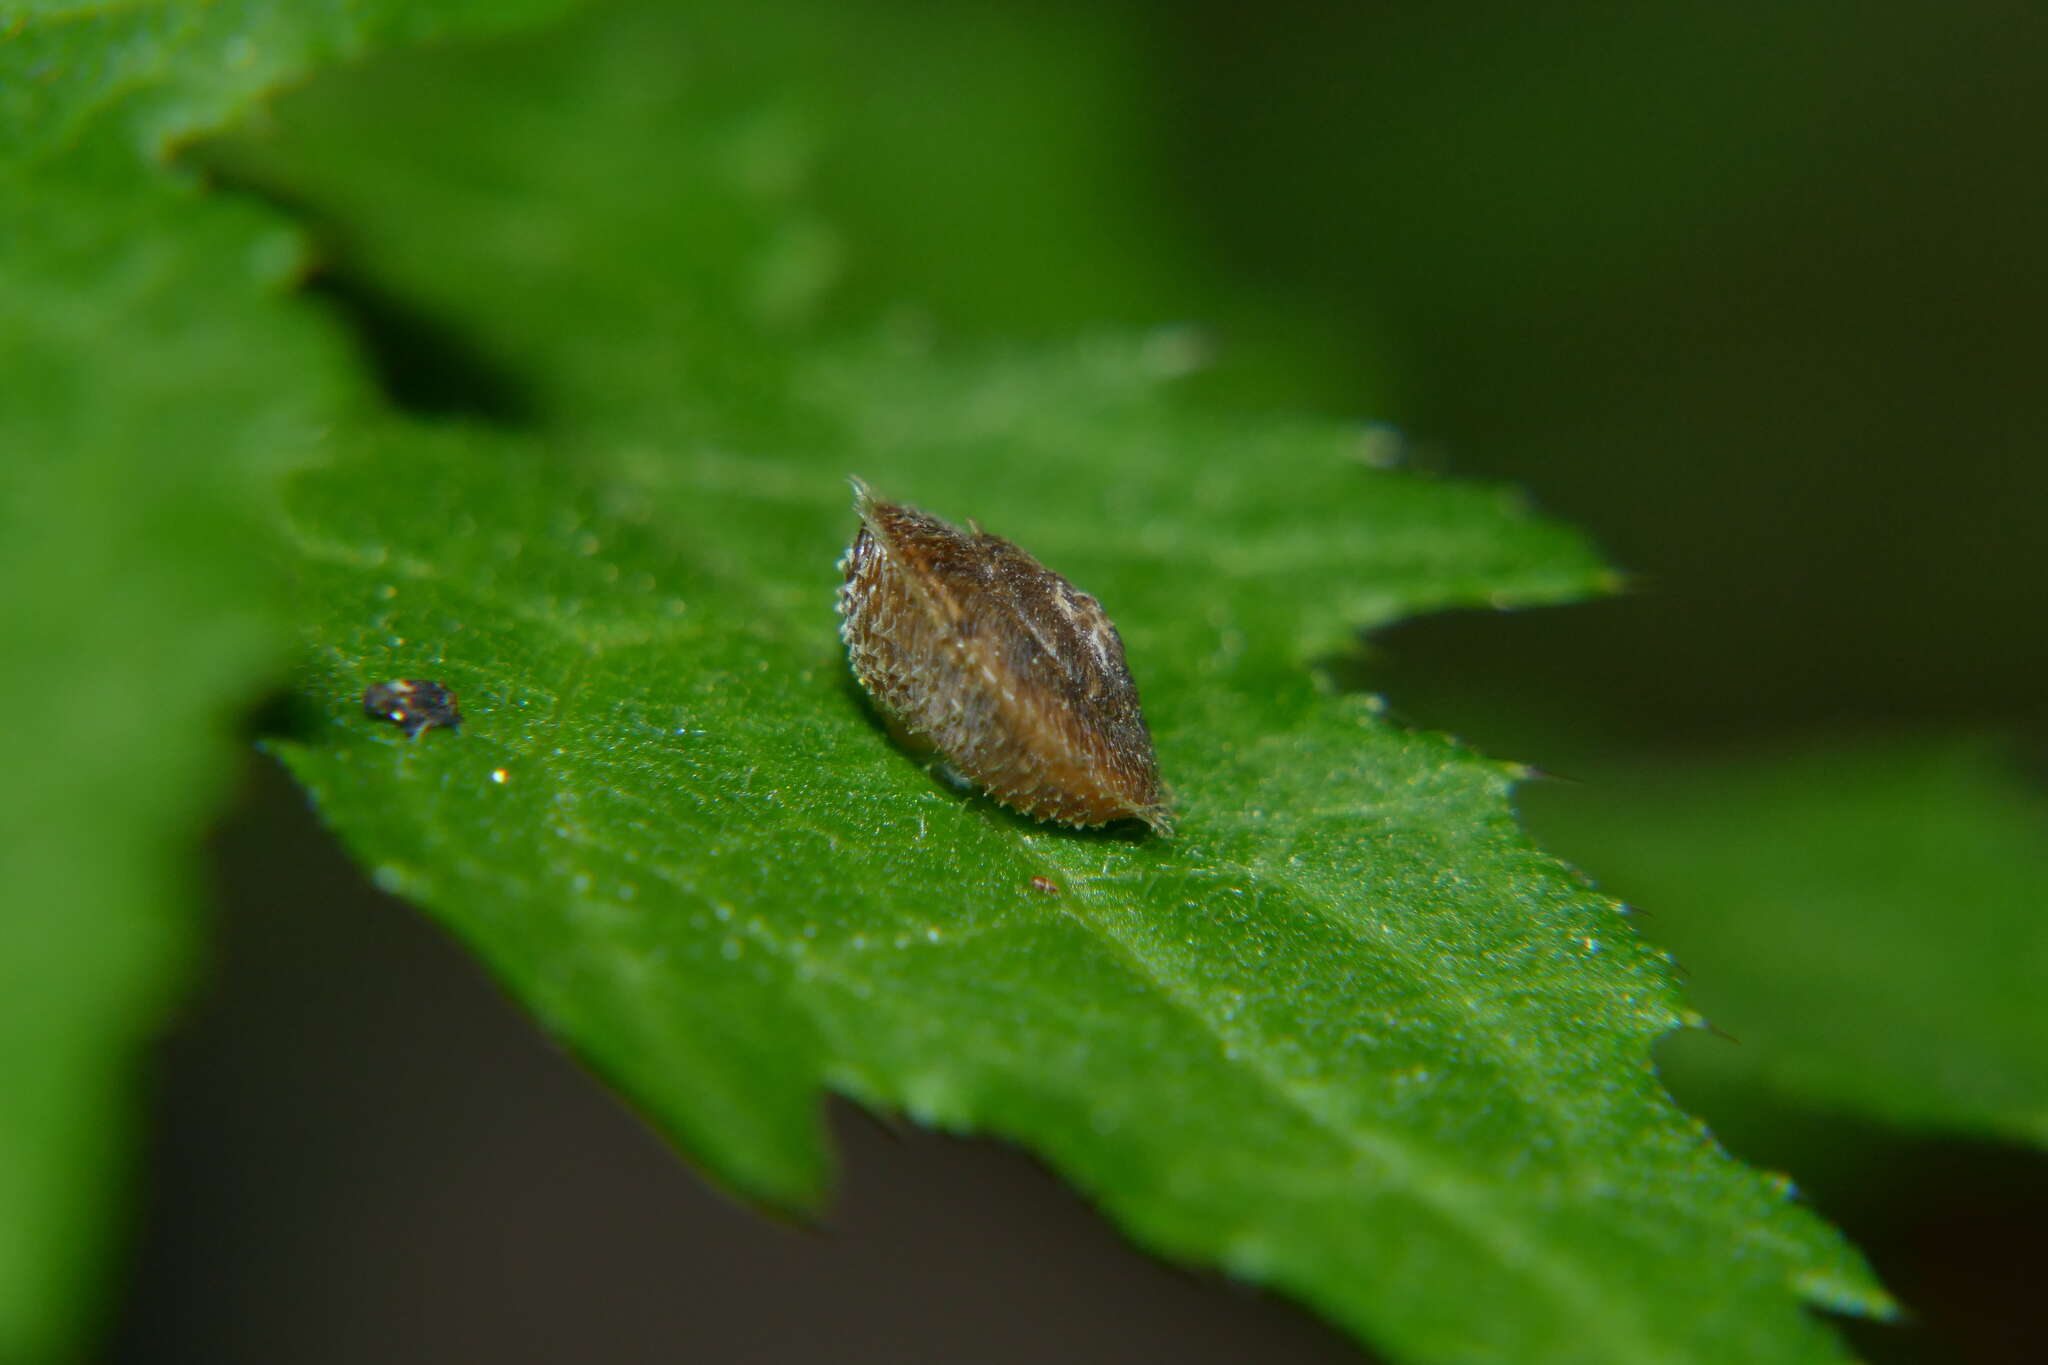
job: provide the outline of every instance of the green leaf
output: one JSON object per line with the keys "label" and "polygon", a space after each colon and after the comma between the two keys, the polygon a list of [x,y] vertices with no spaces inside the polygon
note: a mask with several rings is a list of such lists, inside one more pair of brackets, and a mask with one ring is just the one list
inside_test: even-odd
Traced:
{"label": "green leaf", "polygon": [[[847,300],[892,296],[808,190],[829,123],[800,90],[765,91],[684,19],[640,14],[532,44],[399,62],[309,92],[290,135],[242,143],[218,163],[320,216],[350,304],[415,303],[535,403],[525,433],[363,420],[322,329],[270,299],[299,257],[268,215],[137,177],[132,149],[160,150],[314,64],[480,13],[388,6],[317,13],[260,6],[41,10],[8,33],[6,205],[7,373],[26,377],[1,435],[50,459],[10,473],[8,567],[56,585],[22,614],[33,661],[0,674],[37,734],[19,737],[8,859],[26,870],[4,1046],[24,1057],[5,1163],[30,1209],[0,1292],[24,1294],[22,1342],[53,1341],[83,1171],[111,1140],[109,1070],[162,990],[176,923],[125,919],[194,817],[193,784],[237,686],[260,673],[268,641],[262,488],[326,424],[337,462],[296,485],[281,530],[300,566],[316,649],[306,733],[283,749],[386,883],[416,895],[480,948],[523,999],[726,1179],[766,1200],[813,1203],[824,1173],[813,1114],[821,1087],[1034,1144],[1150,1245],[1282,1285],[1414,1359],[1827,1359],[1836,1349],[1797,1298],[1877,1311],[1883,1300],[1832,1233],[1719,1152],[1666,1102],[1647,1069],[1647,1040],[1679,1016],[1659,961],[1510,822],[1507,769],[1316,689],[1305,663],[1362,626],[1442,604],[1557,601],[1605,582],[1583,547],[1495,495],[1365,470],[1351,431],[1208,415],[1170,391],[1197,351],[1183,332],[989,355],[933,346],[916,320],[844,342],[814,330]],[[1052,832],[940,787],[886,744],[847,684],[832,637],[830,557],[849,527],[838,479],[858,468],[888,492],[991,521],[1109,600],[1131,643],[1184,821],[1173,842]],[[438,675],[464,692],[468,726],[407,743],[355,706],[366,681]],[[1020,284],[992,314],[1046,297]]]}
{"label": "green leaf", "polygon": [[0,709],[10,720],[0,803],[0,1076],[0,1361],[53,1359],[73,1352],[109,1249],[111,1214],[132,1123],[128,1073],[173,996],[192,953],[197,841],[239,767],[235,717],[280,676],[293,640],[271,544],[278,475],[311,455],[319,431],[363,396],[341,349],[315,318],[282,303],[304,260],[297,235],[249,203],[201,197],[149,157],[321,59],[358,50],[371,37],[443,26],[418,5],[387,6],[382,16],[260,5],[35,6],[0,25],[0,540]]}
{"label": "green leaf", "polygon": [[0,372],[8,377],[0,408],[0,634],[0,706],[11,720],[0,800],[0,863],[8,890],[0,914],[0,1254],[0,1360],[52,1357],[84,1312],[80,1297],[104,1251],[105,1204],[129,1127],[127,1080],[137,1049],[166,1005],[191,950],[191,885],[196,841],[236,769],[233,720],[288,658],[290,631],[276,577],[253,572],[269,523],[257,495],[285,458],[306,452],[324,395],[304,378],[330,356],[307,319],[273,305],[296,254],[291,239],[238,203],[204,203],[144,185],[96,185],[79,178],[0,173]]}
{"label": "green leaf", "polygon": [[[1366,1336],[1416,1359],[1694,1359],[1692,1342],[1725,1341],[1730,1359],[1822,1359],[1830,1354],[1787,1290],[1874,1306],[1853,1260],[1779,1190],[1730,1162],[1662,1097],[1648,1066],[1648,1041],[1680,1018],[1664,974],[1617,914],[1518,836],[1505,804],[1512,773],[1444,741],[1388,728],[1363,700],[1321,694],[1300,664],[1314,582],[1370,581],[1389,608],[1482,584],[1512,598],[1597,569],[1481,492],[1371,475],[1343,462],[1341,433],[1282,442],[1175,412],[1133,354],[1106,351],[1036,374],[1012,360],[962,388],[936,369],[915,409],[941,439],[919,450],[863,441],[860,420],[800,458],[677,445],[641,471],[583,479],[501,438],[393,433],[375,454],[302,481],[292,520],[315,593],[318,720],[283,753],[382,884],[426,904],[483,953],[519,997],[727,1181],[777,1203],[811,1203],[823,1174],[812,1112],[821,1085],[949,1127],[1003,1132],[1042,1151],[1150,1245],[1288,1287]],[[1010,530],[1112,604],[1137,663],[1183,824],[1173,841],[1070,834],[1026,823],[941,786],[889,745],[849,687],[833,631],[831,560],[850,522],[832,469],[855,462],[897,489],[979,480]],[[356,707],[364,685],[390,677],[435,677],[462,694],[465,729],[411,740]],[[988,410],[988,387],[1033,399],[979,472],[950,467],[942,438]],[[1261,531],[1260,487],[1309,495]],[[872,389],[911,402],[877,363]]]}
{"label": "green leaf", "polygon": [[2048,805],[1981,742],[1895,742],[1836,746],[1709,767],[1638,768],[1544,797],[1538,828],[1601,875],[1602,883],[1653,913],[1649,928],[1686,963],[1700,1008],[1741,1045],[1709,1036],[1684,1039],[1679,1066],[1770,1090],[1795,1102],[1854,1112],[1904,1126],[2048,1143],[2048,1029],[2036,1002],[2048,952],[2041,891],[2048,878]]}
{"label": "green leaf", "polygon": [[309,72],[380,49],[453,32],[508,31],[565,10],[565,0],[359,0],[349,5],[317,7],[277,0],[192,4],[155,0],[117,6],[84,0],[31,0],[15,7],[0,35],[7,79],[0,83],[0,161],[24,165],[107,154],[107,163],[142,178],[136,157],[156,154],[193,134],[226,124],[253,100],[299,80]]}
{"label": "green leaf", "polygon": [[[309,89],[213,162],[315,215],[348,287],[414,307],[517,382],[534,408],[523,428],[393,422],[343,435],[346,457],[296,483],[289,515],[314,646],[301,731],[275,746],[382,884],[423,904],[484,955],[515,995],[722,1180],[773,1204],[814,1207],[827,1174],[815,1113],[826,1088],[950,1128],[1006,1134],[1044,1154],[1146,1245],[1286,1288],[1372,1341],[1413,1360],[1825,1360],[1840,1352],[1800,1300],[1877,1313],[1885,1303],[1852,1253],[1775,1183],[1730,1161],[1657,1087],[1648,1045],[1684,1018],[1665,970],[1617,912],[1519,834],[1506,801],[1517,770],[1381,721],[1371,700],[1320,689],[1308,664],[1368,626],[1444,605],[1558,602],[1609,582],[1585,546],[1498,493],[1370,469],[1360,433],[1337,425],[1219,415],[1176,391],[1198,352],[1180,331],[1007,349],[950,346],[914,319],[848,333],[824,324],[863,268],[814,192],[821,142],[802,101],[720,84],[731,64],[682,18],[638,12],[525,43],[396,61]],[[1182,823],[1171,841],[1039,827],[942,785],[889,743],[848,678],[831,608],[853,474],[946,516],[981,519],[1103,599],[1125,635]],[[365,686],[401,676],[440,679],[461,695],[464,727],[411,739],[360,711]]]}

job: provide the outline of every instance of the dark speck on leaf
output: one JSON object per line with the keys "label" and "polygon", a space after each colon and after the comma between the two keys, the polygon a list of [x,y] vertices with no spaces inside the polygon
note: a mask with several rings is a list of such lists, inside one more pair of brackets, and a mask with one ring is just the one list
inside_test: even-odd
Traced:
{"label": "dark speck on leaf", "polygon": [[456,695],[437,681],[405,679],[373,684],[363,694],[364,711],[371,717],[390,721],[404,730],[409,738],[416,738],[424,730],[431,728],[457,728],[461,721]]}

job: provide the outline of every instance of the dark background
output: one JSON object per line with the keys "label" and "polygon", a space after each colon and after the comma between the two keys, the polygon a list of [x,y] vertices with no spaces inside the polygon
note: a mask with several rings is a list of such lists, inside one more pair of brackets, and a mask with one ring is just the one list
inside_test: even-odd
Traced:
{"label": "dark background", "polygon": [[[1141,76],[1154,166],[1188,253],[1311,358],[1243,397],[1392,419],[1423,467],[1520,483],[1543,509],[1589,529],[1638,585],[1622,600],[1568,610],[1423,620],[1374,640],[1364,670],[1401,715],[1564,772],[1616,753],[1692,754],[1810,737],[1955,729],[2013,735],[2038,758],[2048,731],[2043,555],[2048,291],[2048,21],[2022,4],[1309,5],[1165,4],[1107,6]],[[536,1033],[423,920],[367,886],[276,773],[259,763],[213,850],[223,913],[197,995],[155,1063],[146,1209],[111,1358],[132,1361],[764,1360],[1345,1360],[1352,1348],[1283,1303],[1139,1257],[1024,1156],[834,1111],[845,1167],[837,1210],[819,1230],[771,1224],[716,1196]],[[2048,1331],[2048,1161],[2010,1148],[1893,1139],[1825,1115],[1784,1113],[1744,1124],[1745,1154],[1775,1165],[1774,1123],[1792,1154],[1854,1144],[1853,1177],[1793,1166],[1802,1188],[1864,1247],[1919,1322],[1854,1336],[1874,1359],[2032,1361]],[[1057,327],[1019,303],[990,299],[990,326]],[[1150,322],[1144,291],[1104,303],[1114,321]],[[868,3],[899,28],[919,5]]]}

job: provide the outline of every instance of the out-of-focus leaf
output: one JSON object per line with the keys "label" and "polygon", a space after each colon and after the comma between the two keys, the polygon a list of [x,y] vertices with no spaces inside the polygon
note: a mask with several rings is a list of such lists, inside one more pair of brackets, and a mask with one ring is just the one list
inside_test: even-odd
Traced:
{"label": "out-of-focus leaf", "polygon": [[271,214],[179,185],[153,155],[320,61],[476,18],[477,7],[413,4],[317,11],[296,5],[21,5],[0,24],[0,706],[9,722],[0,811],[0,1360],[26,1362],[69,1354],[107,1248],[111,1197],[130,1134],[129,1081],[140,1043],[161,1019],[192,953],[192,880],[203,828],[237,769],[234,717],[275,681],[291,646],[272,546],[277,475],[311,456],[319,431],[354,402],[353,365],[315,318],[285,301],[304,255],[296,234]]}
{"label": "out-of-focus leaf", "polygon": [[199,202],[152,186],[95,186],[53,175],[7,178],[0,213],[0,523],[0,706],[11,719],[0,801],[0,1075],[0,1359],[26,1361],[52,1355],[79,1311],[78,1296],[101,1253],[109,1174],[127,1141],[129,1075],[139,1043],[161,1016],[190,952],[190,894],[199,834],[235,771],[233,720],[285,661],[289,637],[276,575],[263,569],[269,526],[259,494],[282,460],[307,453],[324,400],[319,367],[334,359],[308,321],[274,306],[296,255],[292,238],[241,205]]}
{"label": "out-of-focus leaf", "polygon": [[2038,1144],[2048,1141],[2048,1021],[2039,1007],[2039,984],[2048,974],[2048,803],[1983,744],[1948,742],[1841,745],[1703,769],[1671,764],[1544,794],[1537,824],[1548,840],[1598,874],[1603,885],[1653,914],[1648,929],[1689,968],[1693,998],[1712,1020],[1740,1043],[1705,1035],[1672,1040],[1676,1065],[1768,1087],[1796,1103],[1846,1110],[1913,1128],[1993,1135]]}

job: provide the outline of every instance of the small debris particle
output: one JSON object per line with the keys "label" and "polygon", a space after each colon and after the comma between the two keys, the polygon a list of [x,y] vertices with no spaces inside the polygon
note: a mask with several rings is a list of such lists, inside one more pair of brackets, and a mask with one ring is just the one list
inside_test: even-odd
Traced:
{"label": "small debris particle", "polygon": [[505,784],[509,779],[509,772],[504,768],[500,767],[492,770],[490,777],[492,781],[497,784]]}
{"label": "small debris particle", "polygon": [[1060,895],[1061,889],[1057,882],[1048,877],[1036,875],[1030,878],[1029,884],[1031,888],[1041,893],[1049,895]]}
{"label": "small debris particle", "polygon": [[432,728],[456,728],[462,723],[455,694],[439,681],[405,679],[373,684],[363,694],[364,711],[371,717],[390,721],[404,730],[409,738],[416,738],[422,731]]}
{"label": "small debris particle", "polygon": [[1137,818],[1162,835],[1172,832],[1172,817],[1121,638],[1098,602],[1012,543],[971,524],[966,531],[911,507],[885,502],[854,479],[860,528],[841,565],[845,579],[837,600],[853,671],[891,727],[910,747],[935,753],[945,765],[998,801],[1031,818],[1084,827]]}

